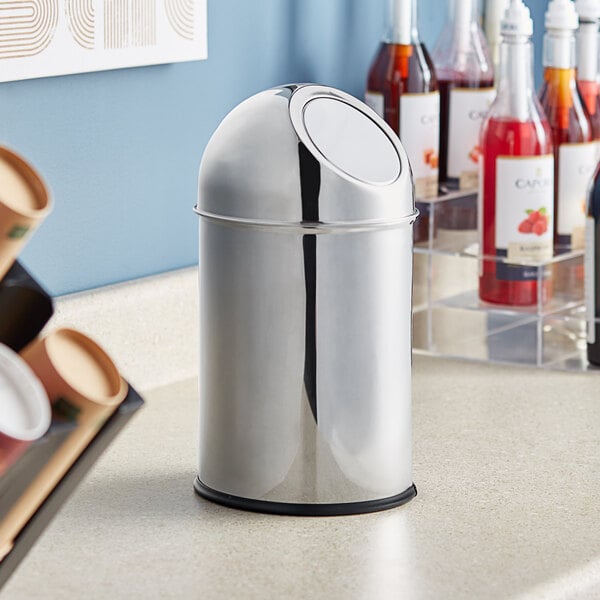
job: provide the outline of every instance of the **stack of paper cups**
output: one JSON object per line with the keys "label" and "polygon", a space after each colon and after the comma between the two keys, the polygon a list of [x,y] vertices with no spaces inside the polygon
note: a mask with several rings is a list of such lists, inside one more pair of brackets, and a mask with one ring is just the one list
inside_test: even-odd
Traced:
{"label": "stack of paper cups", "polygon": [[30,344],[22,353],[23,358],[41,381],[53,407],[54,418],[73,422],[74,429],[58,449],[52,455],[26,490],[0,523],[0,558],[9,551],[16,536],[96,435],[105,422],[125,398],[128,388],[111,359],[101,347],[85,335],[75,330],[65,328],[54,331]]}

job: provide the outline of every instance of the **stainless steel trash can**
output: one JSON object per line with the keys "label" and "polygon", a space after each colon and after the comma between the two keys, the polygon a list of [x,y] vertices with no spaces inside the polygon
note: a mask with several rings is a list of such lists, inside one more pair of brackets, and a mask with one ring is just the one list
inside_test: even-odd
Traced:
{"label": "stainless steel trash can", "polygon": [[344,92],[317,85],[288,85],[262,92],[243,102],[226,117],[209,142],[201,164],[196,212],[200,215],[200,433],[199,472],[194,489],[204,497],[233,507],[284,514],[325,515],[360,513],[388,508],[410,500],[416,493],[411,474],[411,323],[412,225],[416,217],[411,174],[406,154],[392,130],[367,106]]}

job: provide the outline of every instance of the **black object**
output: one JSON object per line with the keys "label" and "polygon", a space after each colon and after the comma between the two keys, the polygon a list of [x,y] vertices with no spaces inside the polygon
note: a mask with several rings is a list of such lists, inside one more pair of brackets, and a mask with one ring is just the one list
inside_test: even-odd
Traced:
{"label": "black object", "polygon": [[256,512],[295,516],[339,516],[361,514],[380,511],[399,506],[411,500],[418,494],[414,484],[400,494],[386,498],[368,501],[327,504],[310,504],[275,502],[243,498],[217,491],[205,485],[196,477],[194,484],[194,489],[200,496],[217,503],[233,508]]}
{"label": "black object", "polygon": [[0,343],[4,344],[16,352],[21,350],[38,335],[54,313],[52,297],[33,279],[22,265],[17,261],[6,274],[0,283]]}
{"label": "black object", "polygon": [[[105,423],[96,436],[71,467],[17,537],[11,551],[0,563],[0,590],[58,511],[96,461],[143,403],[142,398],[130,385],[128,395],[118,408]],[[5,476],[21,482],[26,479],[31,482],[39,470],[39,464],[31,460],[31,453],[28,460],[19,460]],[[62,428],[50,429],[41,447],[47,444],[55,445],[52,438],[63,437],[65,432]],[[29,473],[17,473],[21,468],[29,469]],[[2,491],[0,487],[0,502],[3,500]],[[25,454],[22,458],[28,458]]]}
{"label": "black object", "polygon": [[[589,189],[587,210],[588,214],[588,226],[591,230],[588,234],[587,244],[593,242],[594,247],[586,248],[587,255],[586,260],[589,266],[594,268],[585,273],[591,279],[585,282],[589,296],[593,295],[594,299],[593,306],[589,306],[588,323],[590,342],[587,347],[588,361],[600,367],[600,323],[597,319],[600,319],[600,163],[594,175],[592,184]],[[589,234],[593,231],[593,239]]]}

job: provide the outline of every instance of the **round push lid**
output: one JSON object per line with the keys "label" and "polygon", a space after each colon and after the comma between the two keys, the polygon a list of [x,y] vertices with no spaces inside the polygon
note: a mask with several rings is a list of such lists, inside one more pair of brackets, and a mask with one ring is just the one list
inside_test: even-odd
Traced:
{"label": "round push lid", "polygon": [[333,228],[394,226],[413,221],[416,216],[411,175],[407,155],[396,134],[378,115],[361,101],[342,91],[314,84],[291,84],[262,92],[241,103],[224,119],[207,146],[201,163],[197,212],[204,217],[253,225],[288,226],[326,232]]}
{"label": "round push lid", "polygon": [[370,184],[379,185],[393,183],[401,173],[401,163],[397,152],[389,137],[363,112],[343,101],[328,97],[318,97],[306,103],[303,113],[303,123],[308,135],[321,155],[333,165],[348,175]]}

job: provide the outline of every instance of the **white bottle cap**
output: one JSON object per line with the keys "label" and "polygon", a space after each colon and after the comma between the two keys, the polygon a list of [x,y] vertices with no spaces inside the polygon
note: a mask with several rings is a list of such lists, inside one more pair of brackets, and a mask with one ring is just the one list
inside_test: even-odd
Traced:
{"label": "white bottle cap", "polygon": [[500,24],[509,5],[510,0],[488,0],[486,4],[485,13],[485,32],[489,42],[491,43],[495,43],[499,42],[500,34]]}
{"label": "white bottle cap", "polygon": [[410,45],[412,41],[413,5],[412,0],[393,0],[391,8],[392,12],[392,42],[397,44],[406,45]]}
{"label": "white bottle cap", "polygon": [[545,15],[545,25],[546,29],[569,31],[574,31],[578,29],[579,24],[579,20],[574,3],[570,0],[550,0],[547,11]]}
{"label": "white bottle cap", "polygon": [[587,22],[594,22],[600,20],[600,0],[576,0],[575,5],[580,21]]}
{"label": "white bottle cap", "polygon": [[528,7],[524,4],[522,0],[511,0],[511,4],[505,12],[504,17],[501,22],[501,34],[504,36],[522,36],[531,37],[533,34],[533,24]]}

